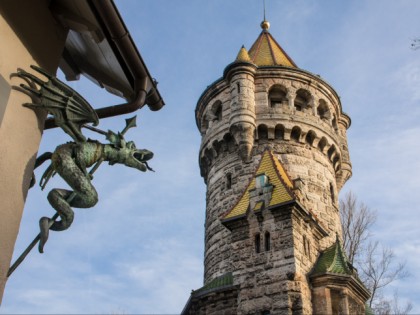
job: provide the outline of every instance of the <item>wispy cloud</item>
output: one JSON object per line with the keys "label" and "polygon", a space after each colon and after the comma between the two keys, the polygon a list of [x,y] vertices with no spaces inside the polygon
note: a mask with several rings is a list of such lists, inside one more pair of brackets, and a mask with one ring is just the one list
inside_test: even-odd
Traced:
{"label": "wispy cloud", "polygon": [[[149,164],[157,171],[144,173],[121,166],[104,165],[95,173],[94,182],[100,197],[99,203],[93,209],[75,209],[76,216],[73,226],[67,231],[51,234],[43,256],[34,250],[12,276],[7,285],[2,307],[3,313],[179,313],[189,297],[190,290],[202,286],[204,232],[205,186],[199,174],[198,159],[200,137],[194,121],[194,109],[198,98],[207,85],[222,76],[224,67],[233,60],[242,44],[251,45],[258,35],[262,11],[260,4],[252,1],[228,1],[194,2],[190,1],[152,2],[146,7],[138,1],[123,0],[116,3],[152,74],[160,82],[158,87],[167,104],[160,112],[152,112],[145,108],[138,113],[138,127],[126,135],[139,146],[151,150],[156,154]],[[409,297],[415,304],[414,312],[420,312],[418,278],[419,236],[416,224],[420,220],[416,197],[420,187],[419,141],[420,53],[409,49],[409,38],[420,35],[419,27],[420,2],[409,0],[397,2],[390,0],[361,2],[313,1],[299,1],[289,2],[267,2],[267,16],[271,23],[271,33],[302,68],[322,75],[341,95],[344,110],[352,117],[352,126],[349,131],[349,144],[354,174],[343,190],[352,190],[368,205],[378,210],[378,221],[374,234],[382,243],[393,247],[400,260],[406,259],[412,277],[399,284],[400,296]],[[49,189],[68,186],[58,178],[54,178],[42,193],[36,187],[30,191],[16,248],[17,256],[38,232],[38,217],[54,213],[46,199]],[[98,88],[83,80],[74,83],[77,90],[96,106],[116,104],[122,101],[98,92]],[[57,144],[70,140],[62,132],[56,130],[46,132],[40,152],[53,149]],[[103,129],[121,130],[124,125],[123,117],[100,121]]]}

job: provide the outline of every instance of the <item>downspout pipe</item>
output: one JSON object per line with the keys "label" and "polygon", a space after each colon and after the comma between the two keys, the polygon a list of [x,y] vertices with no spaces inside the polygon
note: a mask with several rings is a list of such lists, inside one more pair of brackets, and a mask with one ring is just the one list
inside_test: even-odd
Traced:
{"label": "downspout pipe", "polygon": [[[147,95],[145,101],[149,106],[151,110],[159,110],[165,104],[156,89],[155,84],[145,65],[145,64],[136,48],[132,39],[115,5],[112,0],[90,0],[90,1],[107,29],[112,40],[118,48],[119,52],[126,63],[133,77],[135,94],[138,94],[139,89],[146,89]],[[136,110],[144,106],[144,103],[138,105],[141,106],[132,110]],[[143,80],[146,80],[147,85],[144,84]]]}
{"label": "downspout pipe", "polygon": [[[149,73],[128,32],[112,0],[90,0],[89,2],[95,12],[102,21],[111,39],[117,47],[119,52],[126,64],[134,79],[134,96],[131,101],[122,104],[96,109],[99,119],[130,113],[136,111],[141,108],[147,103],[151,110],[156,111],[162,108],[164,103]],[[44,129],[56,128],[56,125],[53,118],[50,118],[45,121],[45,125]]]}

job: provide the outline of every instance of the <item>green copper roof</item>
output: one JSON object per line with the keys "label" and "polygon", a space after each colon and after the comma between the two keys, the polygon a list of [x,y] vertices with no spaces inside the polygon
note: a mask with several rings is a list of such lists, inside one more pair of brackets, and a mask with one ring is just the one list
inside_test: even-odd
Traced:
{"label": "green copper roof", "polygon": [[343,274],[350,275],[354,275],[353,269],[349,263],[341,245],[340,241],[338,239],[333,245],[322,252],[314,268],[311,273],[311,275],[315,275],[327,273]]}
{"label": "green copper roof", "polygon": [[371,308],[368,303],[366,303],[365,308],[365,315],[374,315],[374,313],[372,309]]}
{"label": "green copper roof", "polygon": [[192,292],[195,294],[200,293],[204,291],[207,291],[215,289],[226,286],[233,285],[233,276],[231,272],[229,272],[212,280],[201,288]]}

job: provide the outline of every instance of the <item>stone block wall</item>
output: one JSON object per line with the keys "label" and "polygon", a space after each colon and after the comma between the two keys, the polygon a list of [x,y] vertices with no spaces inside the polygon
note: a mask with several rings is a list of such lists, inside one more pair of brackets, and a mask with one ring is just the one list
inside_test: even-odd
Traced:
{"label": "stone block wall", "polygon": [[[200,98],[196,111],[197,124],[202,136],[199,160],[201,173],[207,185],[205,236],[205,283],[228,272],[233,272],[235,284],[239,286],[238,301],[238,314],[251,314],[270,309],[272,314],[283,313],[312,313],[312,296],[307,277],[320,252],[332,244],[341,232],[338,204],[338,192],[351,174],[351,164],[347,147],[346,130],[350,124],[350,118],[342,112],[340,99],[331,86],[317,76],[299,69],[280,67],[250,69],[253,67],[231,65],[223,78],[210,85]],[[271,150],[284,167],[291,180],[299,183],[294,189],[298,203],[306,210],[290,209],[287,217],[264,210],[261,217],[247,217],[245,223],[229,230],[220,221],[226,213],[232,209],[239,200],[253,177],[263,152],[267,149]],[[263,238],[266,231],[270,233],[272,247],[270,251],[255,252],[255,236],[258,232]],[[247,149],[249,158],[244,158],[244,143],[252,145]],[[313,217],[319,227],[314,226],[307,217]]]}

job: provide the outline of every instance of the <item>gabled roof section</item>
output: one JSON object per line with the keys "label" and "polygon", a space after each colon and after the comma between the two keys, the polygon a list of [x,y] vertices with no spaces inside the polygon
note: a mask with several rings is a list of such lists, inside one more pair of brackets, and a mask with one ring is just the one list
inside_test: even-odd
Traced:
{"label": "gabled roof section", "polygon": [[[256,189],[256,176],[259,174],[265,174],[269,179],[271,185],[273,185],[272,197],[269,203],[266,207],[270,207],[289,202],[295,200],[295,197],[292,191],[293,185],[286,172],[278,159],[273,156],[272,152],[267,150],[263,154],[260,162],[249,184],[236,204],[222,219],[226,220],[244,216],[246,213],[250,203],[250,190]],[[258,202],[252,211],[257,211],[261,210],[262,206]]]}
{"label": "gabled roof section", "polygon": [[263,30],[249,51],[249,55],[252,62],[258,66],[274,66],[278,65],[283,66],[293,67],[297,68],[297,66],[291,58],[287,54],[272,36],[268,31],[269,27],[269,24],[266,20],[261,23]]}

